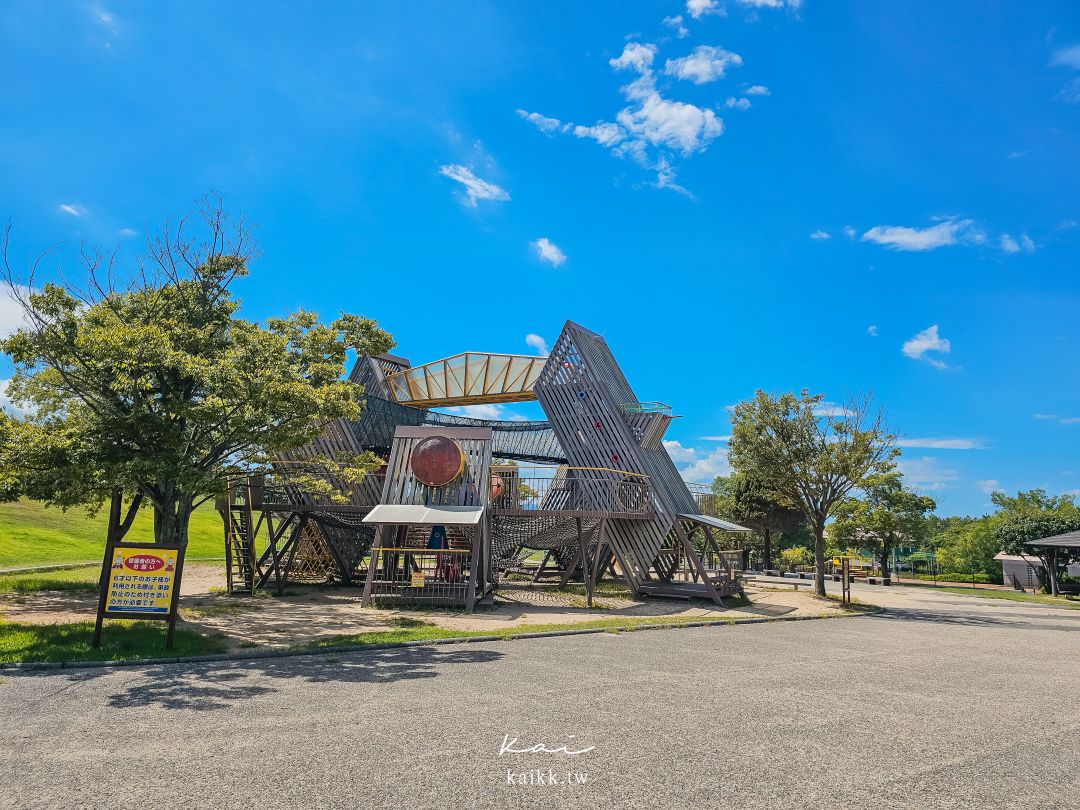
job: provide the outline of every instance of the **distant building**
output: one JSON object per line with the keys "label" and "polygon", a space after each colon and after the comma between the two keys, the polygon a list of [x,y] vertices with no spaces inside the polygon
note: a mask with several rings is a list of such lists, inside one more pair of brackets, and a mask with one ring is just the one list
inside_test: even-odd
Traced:
{"label": "distant building", "polygon": [[[1042,562],[1039,558],[1032,555],[1013,555],[1001,552],[993,558],[1001,562],[1003,571],[1003,580],[1004,584],[1019,588],[1035,590],[1041,587],[1037,572],[1044,567]],[[1067,569],[1068,573],[1073,576],[1080,576],[1080,564],[1070,564]]]}

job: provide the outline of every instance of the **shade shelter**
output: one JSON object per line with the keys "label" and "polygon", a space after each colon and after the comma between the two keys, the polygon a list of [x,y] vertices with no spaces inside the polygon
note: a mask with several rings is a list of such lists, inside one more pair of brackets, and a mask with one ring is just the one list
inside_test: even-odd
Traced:
{"label": "shade shelter", "polygon": [[1057,576],[1057,558],[1061,549],[1080,549],[1080,531],[1075,531],[1036,540],[1028,541],[1024,545],[1046,550],[1047,566],[1052,595],[1059,595],[1060,591]]}

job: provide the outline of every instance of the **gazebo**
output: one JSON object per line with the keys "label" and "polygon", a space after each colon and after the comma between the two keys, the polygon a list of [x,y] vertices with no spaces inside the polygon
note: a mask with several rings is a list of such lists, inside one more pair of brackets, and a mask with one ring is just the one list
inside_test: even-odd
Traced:
{"label": "gazebo", "polygon": [[[1046,566],[1051,586],[1051,594],[1057,596],[1061,593],[1057,575],[1057,556],[1060,549],[1080,549],[1080,531],[1075,531],[1026,542],[1025,545],[1035,547],[1040,550],[1044,549],[1047,551],[1046,558]],[[1040,552],[1039,557],[1043,556]]]}

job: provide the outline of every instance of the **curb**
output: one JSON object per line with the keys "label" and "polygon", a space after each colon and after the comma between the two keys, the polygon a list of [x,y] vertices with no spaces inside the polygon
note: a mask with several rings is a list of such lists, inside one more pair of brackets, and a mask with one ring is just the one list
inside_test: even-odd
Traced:
{"label": "curb", "polygon": [[617,634],[650,630],[673,630],[693,628],[823,620],[828,619],[855,618],[882,613],[886,609],[877,607],[855,613],[817,616],[729,619],[713,619],[673,624],[644,624],[622,628],[614,627],[572,629],[514,633],[507,636],[486,635],[385,643],[381,644],[361,644],[329,648],[290,649],[215,654],[198,656],[96,661],[0,663],[0,672],[8,670],[21,671],[129,667],[170,664],[180,664],[256,660],[325,655],[444,645],[523,640],[604,633]]}

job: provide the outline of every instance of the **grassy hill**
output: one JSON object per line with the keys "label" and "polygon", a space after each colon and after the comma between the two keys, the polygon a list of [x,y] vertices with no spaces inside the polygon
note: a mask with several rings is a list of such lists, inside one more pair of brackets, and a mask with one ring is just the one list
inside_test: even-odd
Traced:
{"label": "grassy hill", "polygon": [[[85,511],[48,508],[37,502],[23,500],[15,503],[0,504],[0,568],[7,568],[75,562],[100,562],[103,555],[107,524],[107,509],[103,509],[93,518],[88,517]],[[223,558],[223,526],[221,518],[210,503],[198,509],[191,519],[187,559],[204,557]],[[152,510],[145,507],[140,511],[125,541],[153,540]]]}

